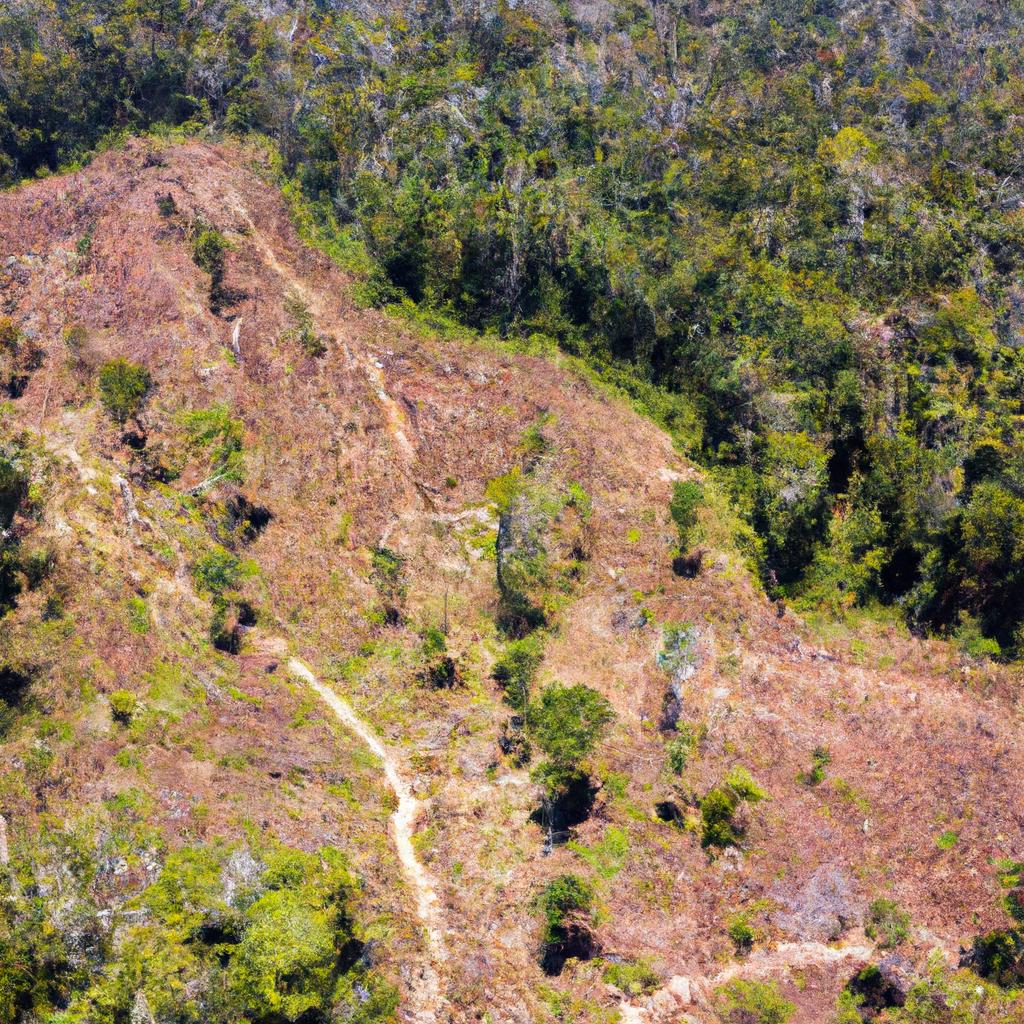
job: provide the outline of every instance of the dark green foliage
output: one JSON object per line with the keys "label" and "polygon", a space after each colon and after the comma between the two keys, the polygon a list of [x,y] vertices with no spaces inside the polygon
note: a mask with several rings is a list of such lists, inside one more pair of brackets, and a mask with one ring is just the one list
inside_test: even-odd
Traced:
{"label": "dark green foliage", "polygon": [[551,796],[564,792],[584,775],[584,763],[614,718],[614,713],[610,704],[602,695],[583,685],[565,686],[557,683],[549,686],[527,707],[526,720],[529,736],[547,757],[534,771],[534,775]]}
{"label": "dark green foliage", "polygon": [[832,760],[828,748],[819,746],[813,750],[811,768],[798,774],[798,780],[805,785],[813,787],[818,785],[826,778],[826,771]]}
{"label": "dark green foliage", "polygon": [[192,567],[192,574],[197,586],[203,591],[214,596],[221,596],[236,585],[244,574],[245,568],[237,556],[222,548],[217,548],[200,557]]}
{"label": "dark green foliage", "polygon": [[1017,988],[1024,986],[1024,933],[1018,930],[996,930],[975,939],[970,954],[970,964],[973,970],[982,977],[1004,987]]}
{"label": "dark green foliage", "polygon": [[226,256],[229,246],[224,236],[215,229],[200,225],[193,239],[192,246],[193,259],[198,267],[210,275],[209,297],[211,309],[218,310],[224,298],[223,282],[225,271]]}
{"label": "dark green foliage", "polygon": [[594,902],[594,894],[592,886],[585,880],[575,875],[568,874],[559,876],[548,883],[536,899],[536,906],[543,913],[545,921],[544,942],[556,942],[564,938],[564,930],[568,918],[573,915],[586,915],[590,913]]}
{"label": "dark green foliage", "polygon": [[744,769],[738,767],[731,770],[721,784],[708,792],[700,803],[702,830],[702,844],[709,849],[722,849],[726,847],[739,845],[743,834],[742,828],[735,822],[735,815],[742,802],[757,803],[765,799],[767,795]]}
{"label": "dark green foliage", "polygon": [[145,368],[122,358],[117,358],[105,364],[100,370],[99,379],[100,399],[108,415],[119,425],[124,425],[128,420],[137,416],[152,385],[151,377]]}
{"label": "dark green foliage", "polygon": [[889,948],[901,945],[909,936],[910,916],[896,902],[879,897],[870,904],[867,921],[865,927],[865,933],[883,948]]}

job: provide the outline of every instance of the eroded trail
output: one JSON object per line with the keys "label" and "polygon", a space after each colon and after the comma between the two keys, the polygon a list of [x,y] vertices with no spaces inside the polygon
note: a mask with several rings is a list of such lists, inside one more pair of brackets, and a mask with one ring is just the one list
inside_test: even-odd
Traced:
{"label": "eroded trail", "polygon": [[444,950],[444,938],[440,905],[431,877],[417,856],[412,841],[415,823],[422,806],[401,774],[396,759],[348,703],[330,687],[318,679],[309,668],[293,657],[287,663],[289,671],[309,685],[332,711],[341,723],[358,737],[380,759],[389,785],[397,797],[398,807],[391,819],[393,838],[405,878],[416,899],[416,914],[425,931],[431,962],[424,964],[412,983],[412,1019],[419,1024],[434,1024],[442,1019],[440,1013],[443,1002],[439,977],[434,964],[441,960]]}

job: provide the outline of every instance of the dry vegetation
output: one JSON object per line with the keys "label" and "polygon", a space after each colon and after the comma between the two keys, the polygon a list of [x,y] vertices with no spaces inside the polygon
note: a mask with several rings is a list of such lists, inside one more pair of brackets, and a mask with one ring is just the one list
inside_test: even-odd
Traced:
{"label": "dry vegetation", "polygon": [[[419,940],[385,831],[391,802],[373,761],[266,652],[261,637],[282,637],[400,751],[427,807],[416,845],[439,885],[451,940],[443,975],[452,1020],[611,1020],[622,995],[602,978],[603,963],[570,961],[560,977],[546,978],[537,962],[542,923],[530,903],[545,880],[571,872],[590,878],[597,892],[593,944],[607,957],[648,961],[659,985],[678,975],[694,980],[691,1005],[660,991],[649,1012],[711,1020],[710,989],[740,954],[727,926],[743,913],[754,948],[736,971],[777,980],[801,1024],[828,1020],[838,992],[872,952],[863,930],[867,904],[883,896],[905,908],[912,924],[901,951],[918,966],[934,947],[952,964],[977,933],[1006,925],[994,860],[1021,857],[1023,751],[1018,678],[894,627],[810,627],[760,594],[731,543],[723,509],[705,506],[698,529],[707,550],[695,579],[674,575],[675,530],[667,515],[674,481],[694,476],[664,434],[578,375],[542,359],[430,335],[350,303],[345,278],[298,240],[277,192],[262,181],[261,153],[193,143],[169,147],[137,142],[70,177],[49,179],[0,196],[0,297],[4,313],[43,354],[22,393],[5,408],[5,431],[27,433],[42,494],[38,515],[19,524],[27,545],[53,548],[54,575],[4,622],[6,648],[33,678],[24,720],[5,740],[0,806],[18,843],[31,844],[41,825],[128,793],[167,847],[260,831],[303,849],[340,845],[363,881],[358,914],[386,946],[379,960],[402,986]],[[547,640],[535,683],[587,684],[611,701],[617,718],[591,762],[595,788],[590,814],[547,856],[529,767],[501,749],[513,715],[491,673],[507,642],[497,627],[494,481],[517,469],[560,500],[549,529],[559,583],[549,589]],[[699,801],[740,765],[768,796],[736,811],[742,849],[702,849]],[[96,402],[95,371],[114,356],[145,365],[153,384],[141,413],[121,431]],[[221,406],[241,425],[242,471],[218,481],[216,448],[190,440],[184,415]],[[224,611],[241,653],[215,650],[208,636],[216,595],[195,574],[205,557],[230,549],[243,567]],[[192,258],[197,224],[227,240],[219,313],[210,312],[211,275]],[[661,658],[668,628],[691,624],[686,671]],[[437,686],[429,639],[446,624],[451,686]],[[109,699],[123,689],[139,701],[127,726],[111,719]],[[680,773],[667,766],[666,745],[681,734],[693,739]],[[270,512],[257,530],[230,533],[239,507]],[[678,729],[663,728],[672,670],[676,670]],[[381,570],[381,550],[397,555],[395,572]],[[124,893],[146,880],[126,875],[117,882]],[[58,594],[61,616],[42,607]],[[42,741],[53,758],[32,760]]]}

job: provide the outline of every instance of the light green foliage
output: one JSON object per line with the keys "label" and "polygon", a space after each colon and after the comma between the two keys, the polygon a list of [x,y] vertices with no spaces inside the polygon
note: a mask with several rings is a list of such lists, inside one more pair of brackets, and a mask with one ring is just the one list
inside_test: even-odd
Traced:
{"label": "light green foliage", "polygon": [[738,845],[743,834],[734,821],[734,815],[742,802],[757,803],[767,798],[767,794],[741,766],[735,766],[718,786],[709,791],[701,801],[702,844],[707,848],[721,848]]}
{"label": "light green foliage", "polygon": [[570,841],[569,847],[591,866],[597,876],[606,881],[613,879],[624,867],[629,855],[630,847],[629,836],[626,831],[616,826],[608,826],[602,838],[589,846],[585,846],[575,841]]}
{"label": "light green foliage", "polygon": [[524,711],[529,701],[531,688],[543,656],[543,638],[541,634],[535,633],[522,639],[509,641],[493,668],[493,677],[503,688],[508,702],[518,711]]}
{"label": "light green foliage", "polygon": [[959,841],[959,834],[953,830],[944,830],[935,840],[936,845],[940,850],[947,851],[956,846]]}
{"label": "light green foliage", "polygon": [[137,700],[134,694],[126,690],[117,690],[110,694],[110,701],[112,717],[117,721],[126,724],[130,723],[137,707]]}
{"label": "light green foliage", "polygon": [[132,596],[127,602],[129,628],[133,633],[142,634],[148,633],[150,628],[150,622],[148,609],[145,600],[138,596]]}
{"label": "light green foliage", "polygon": [[676,733],[666,742],[666,764],[670,772],[676,776],[681,776],[700,740],[701,730],[687,723],[677,722],[675,727]]}
{"label": "light green foliage", "polygon": [[1003,990],[990,982],[984,981],[970,970],[950,971],[940,956],[933,955],[924,976],[911,987],[904,1006],[886,1011],[887,1018],[894,1024],[1015,1024],[1024,1018],[1024,990]]}
{"label": "light green foliage", "polygon": [[735,979],[716,989],[714,996],[715,1006],[724,1024],[787,1024],[797,1008],[782,997],[774,983]]}
{"label": "light green foliage", "polygon": [[877,898],[870,905],[865,930],[868,937],[874,939],[883,948],[892,948],[900,945],[909,938],[910,915],[893,901],[883,898]]}
{"label": "light green foliage", "polygon": [[756,932],[747,913],[740,911],[729,916],[726,922],[726,930],[738,953],[746,953],[751,949],[757,936]]}
{"label": "light green foliage", "polygon": [[240,483],[244,480],[243,425],[241,421],[232,417],[228,405],[217,403],[207,408],[184,413],[181,418],[188,445],[193,452],[202,454],[208,461],[207,477],[197,489],[205,489],[220,481]]}
{"label": "light green foliage", "polygon": [[200,590],[215,597],[219,597],[236,586],[252,570],[232,553],[219,546],[197,558],[192,568],[193,579]]}
{"label": "light green foliage", "polygon": [[583,775],[585,762],[614,718],[614,712],[606,698],[584,685],[565,686],[557,683],[549,686],[527,708],[526,719],[528,734],[547,757],[534,771],[534,776],[552,795],[564,790]]}
{"label": "light green foliage", "polygon": [[649,994],[659,989],[662,980],[646,959],[641,959],[631,962],[607,964],[601,976],[605,982],[614,986],[627,995],[633,997]]}
{"label": "light green foliage", "polygon": [[121,358],[117,358],[107,363],[101,368],[99,376],[99,386],[100,398],[106,412],[117,424],[122,425],[132,418],[137,416],[152,385],[150,375],[144,367]]}

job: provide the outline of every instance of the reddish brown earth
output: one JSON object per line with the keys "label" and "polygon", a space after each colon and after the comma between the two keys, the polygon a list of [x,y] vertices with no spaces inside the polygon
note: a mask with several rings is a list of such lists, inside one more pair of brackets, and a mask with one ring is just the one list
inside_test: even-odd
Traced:
{"label": "reddish brown earth", "polygon": [[[673,575],[670,481],[693,472],[662,432],[569,367],[466,340],[444,340],[351,302],[351,281],[298,238],[259,152],[194,142],[169,147],[137,142],[68,177],[48,179],[0,196],[0,308],[43,354],[7,423],[34,436],[47,464],[47,501],[39,522],[20,524],[28,539],[54,544],[74,631],[57,642],[38,628],[33,594],[21,603],[9,639],[43,673],[38,695],[48,713],[74,721],[75,738],[33,790],[3,789],[3,813],[20,829],[137,785],[153,795],[152,823],[177,842],[239,835],[249,821],[295,845],[342,844],[365,880],[365,914],[387,922],[392,964],[408,964],[423,947],[385,830],[392,798],[357,741],[261,648],[259,636],[281,638],[379,730],[427,806],[416,845],[437,884],[449,937],[441,975],[450,1020],[542,1020],[542,987],[571,993],[588,1020],[620,1001],[592,963],[571,964],[560,978],[546,979],[536,961],[540,924],[529,903],[545,878],[589,867],[568,845],[543,856],[535,786],[499,752],[498,737],[510,714],[489,672],[497,652],[495,562],[480,552],[494,524],[484,491],[489,481],[524,463],[521,435],[543,413],[551,448],[538,472],[550,481],[580,483],[594,502],[590,522],[560,525],[583,534],[587,571],[559,606],[540,679],[592,685],[612,700],[618,719],[593,768],[603,784],[574,841],[591,846],[613,825],[628,834],[628,857],[615,877],[601,881],[597,940],[605,953],[648,958],[661,977],[715,978],[735,959],[724,920],[748,907],[760,938],[744,972],[773,976],[799,1008],[798,1024],[827,1021],[837,992],[865,958],[836,959],[826,946],[870,946],[861,929],[865,904],[883,895],[906,907],[914,925],[905,953],[919,962],[935,946],[951,958],[981,930],[1004,925],[993,859],[1022,856],[1024,755],[1019,678],[1007,670],[969,663],[945,644],[912,639],[894,625],[833,629],[831,642],[765,600],[734,551],[721,514],[703,510],[707,555],[695,580]],[[238,657],[215,653],[204,640],[210,605],[193,590],[188,566],[209,539],[200,519],[185,512],[180,496],[205,476],[201,460],[184,459],[178,479],[157,484],[95,403],[94,369],[116,354],[145,364],[156,385],[142,420],[148,449],[172,460],[181,444],[178,413],[223,401],[244,423],[247,476],[240,490],[274,516],[244,553],[260,570],[245,586],[260,622]],[[147,695],[155,665],[171,659],[210,687],[137,744],[143,771],[113,760],[126,740],[81,701],[81,678],[104,694],[123,687]],[[655,817],[655,804],[673,799],[683,814],[735,764],[746,767],[771,798],[749,810],[743,852],[710,858],[694,832]],[[697,626],[701,666],[684,685],[681,716],[706,734],[682,781],[668,777],[659,720],[668,679],[656,662],[665,622]],[[218,316],[209,310],[207,276],[193,263],[187,230],[200,216],[229,238],[226,285],[235,298]],[[419,678],[417,629],[440,624],[446,595],[461,686],[434,691]],[[376,614],[369,550],[382,542],[407,559],[403,625],[388,626]],[[311,359],[289,333],[288,294],[302,296],[328,351]],[[797,780],[819,745],[832,754],[826,780],[813,788]],[[129,594],[144,597],[154,626],[144,635],[126,625]],[[114,474],[130,477],[143,525],[129,527]],[[685,1008],[659,997],[650,1014],[676,1020]],[[73,359],[64,338],[78,325],[84,349]],[[155,200],[169,193],[179,212],[162,218]],[[210,508],[232,495],[223,487],[209,494]],[[949,850],[935,842],[947,830],[959,837]],[[713,1020],[699,999],[684,1011]],[[230,358],[237,321],[241,360]],[[91,233],[88,256],[74,250]]]}

